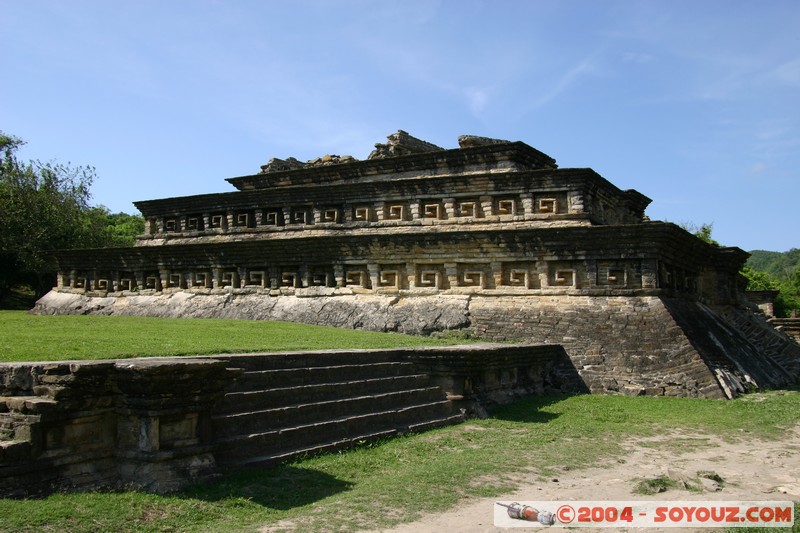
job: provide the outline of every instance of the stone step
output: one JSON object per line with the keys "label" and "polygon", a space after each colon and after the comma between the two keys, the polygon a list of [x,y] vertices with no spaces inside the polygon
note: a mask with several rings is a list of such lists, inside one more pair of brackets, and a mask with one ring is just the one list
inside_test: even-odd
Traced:
{"label": "stone step", "polygon": [[321,443],[306,447],[294,449],[289,451],[273,454],[267,454],[246,459],[236,463],[229,464],[228,466],[245,467],[265,467],[288,461],[294,458],[300,457],[317,455],[334,452],[350,448],[367,443],[389,438],[396,436],[401,433],[394,429],[374,432]]}
{"label": "stone step", "polygon": [[234,465],[240,467],[260,467],[269,466],[283,462],[299,457],[329,453],[346,449],[363,444],[393,437],[407,433],[414,433],[463,422],[464,418],[461,414],[440,418],[410,425],[404,430],[392,429],[367,433],[314,445],[274,454],[268,454],[249,458]]}
{"label": "stone step", "polygon": [[20,462],[28,459],[31,452],[31,443],[26,440],[0,440],[0,463]]}
{"label": "stone step", "polygon": [[452,415],[448,417],[423,421],[409,426],[403,430],[391,429],[377,431],[333,441],[320,443],[315,445],[274,454],[268,454],[249,458],[237,464],[237,466],[267,466],[287,461],[293,458],[332,452],[343,450],[364,444],[408,433],[415,433],[459,423],[464,421],[464,415]]}
{"label": "stone step", "polygon": [[298,450],[302,450],[344,440],[354,440],[355,436],[388,431],[407,432],[410,425],[423,429],[426,424],[432,425],[454,423],[464,419],[460,414],[454,415],[450,402],[444,400],[422,404],[407,406],[397,409],[336,418],[257,433],[233,435],[219,443],[215,456],[219,464],[228,465],[244,463],[255,457],[273,456],[294,453]]}
{"label": "stone step", "polygon": [[359,351],[350,350],[342,352],[332,351],[325,351],[294,353],[288,353],[220,355],[213,358],[229,362],[229,366],[241,368],[247,371],[278,369],[303,368],[321,366],[358,365],[397,361],[401,357],[400,352],[386,350],[374,352],[369,350]]}
{"label": "stone step", "polygon": [[[437,387],[421,388],[350,397],[346,396],[338,399],[284,406],[256,411],[213,416],[214,434],[241,434],[288,427],[332,419],[402,408],[406,406],[433,402],[444,399],[441,390]],[[342,394],[348,393],[343,389]]]}
{"label": "stone step", "polygon": [[362,364],[323,366],[315,366],[304,368],[277,369],[253,371],[247,371],[237,380],[231,392],[262,390],[295,386],[343,381],[407,375],[414,373],[414,364],[407,362],[382,362]]}
{"label": "stone step", "polygon": [[417,433],[462,422],[465,420],[465,416],[460,413],[458,414],[452,414],[444,418],[435,419],[422,421],[408,425],[407,429],[409,433]]}
{"label": "stone step", "polygon": [[251,390],[228,393],[215,408],[215,414],[238,413],[298,404],[323,401],[342,398],[343,394],[355,397],[378,393],[425,387],[429,381],[429,376],[422,374],[407,375],[383,377],[306,385],[302,385],[261,390]]}

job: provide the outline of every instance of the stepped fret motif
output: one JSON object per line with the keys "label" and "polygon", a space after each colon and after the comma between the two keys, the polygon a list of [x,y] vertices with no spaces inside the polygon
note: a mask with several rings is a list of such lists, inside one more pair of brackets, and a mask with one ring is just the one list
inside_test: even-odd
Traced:
{"label": "stepped fret motif", "polygon": [[[524,143],[462,135],[458,148],[448,150],[397,131],[363,160],[331,154],[303,162],[291,157],[273,158],[256,173],[227,179],[231,192],[135,202],[145,219],[145,232],[131,248],[59,251],[52,254],[58,269],[57,286],[39,303],[41,313],[86,311],[267,318],[419,334],[462,328],[475,336],[563,344],[570,361],[554,370],[561,379],[567,374],[592,391],[637,394],[730,397],[750,387],[748,379],[770,384],[800,368],[785,355],[788,351],[744,333],[730,342],[723,337],[737,334],[715,310],[737,313],[745,301],[739,272],[748,255],[740,249],[709,245],[675,225],[645,218],[650,199],[635,190],[622,190],[589,168],[559,168],[554,159]],[[742,370],[758,353],[739,348],[759,344],[766,355],[752,372]],[[483,376],[490,382],[502,382],[503,375]],[[678,372],[668,366],[677,359],[682,365]],[[706,341],[711,331],[721,346]]]}

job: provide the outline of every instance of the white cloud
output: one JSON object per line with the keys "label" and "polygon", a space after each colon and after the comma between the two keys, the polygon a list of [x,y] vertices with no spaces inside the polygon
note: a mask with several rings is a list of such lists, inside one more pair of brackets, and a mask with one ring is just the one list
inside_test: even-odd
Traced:
{"label": "white cloud", "polygon": [[758,176],[762,175],[766,171],[767,167],[765,163],[761,161],[758,161],[751,166],[750,171],[751,175]]}
{"label": "white cloud", "polygon": [[472,113],[478,115],[486,106],[489,99],[487,92],[483,89],[471,88],[465,88],[464,93],[469,107]]}
{"label": "white cloud", "polygon": [[552,86],[538,98],[534,100],[533,108],[537,109],[542,107],[554,100],[582,79],[598,73],[598,70],[592,60],[591,56],[578,63],[562,74]]}
{"label": "white cloud", "polygon": [[790,61],[783,63],[775,68],[770,74],[770,77],[775,80],[796,87],[800,87],[800,59],[795,59]]}
{"label": "white cloud", "polygon": [[625,52],[623,55],[623,61],[641,64],[646,64],[654,61],[655,57],[651,54],[634,52]]}

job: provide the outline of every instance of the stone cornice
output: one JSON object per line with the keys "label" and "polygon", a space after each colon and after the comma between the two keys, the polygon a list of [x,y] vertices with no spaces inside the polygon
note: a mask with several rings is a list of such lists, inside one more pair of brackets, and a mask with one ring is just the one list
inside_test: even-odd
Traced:
{"label": "stone cornice", "polygon": [[557,168],[556,160],[522,142],[513,142],[454,149],[411,155],[351,162],[340,164],[266,173],[230,178],[226,180],[240,190],[267,189],[304,186],[315,186],[369,180],[392,180],[401,174],[410,172],[427,173],[433,170],[462,167],[487,170],[506,167],[525,169]]}
{"label": "stone cornice", "polygon": [[[510,193],[509,187],[532,192],[538,190],[576,190],[588,187],[605,191],[607,196],[621,199],[629,204],[631,209],[643,211],[652,200],[635,190],[622,190],[590,168],[551,169],[534,170],[477,171],[467,174],[450,171],[432,175],[412,175],[396,176],[392,181],[332,182],[310,187],[289,187],[273,189],[258,189],[186,196],[133,202],[145,217],[177,216],[208,211],[305,204],[334,205],[339,202],[367,202],[419,197],[423,195],[447,197],[460,197],[503,192]],[[506,189],[501,192],[498,187]]]}

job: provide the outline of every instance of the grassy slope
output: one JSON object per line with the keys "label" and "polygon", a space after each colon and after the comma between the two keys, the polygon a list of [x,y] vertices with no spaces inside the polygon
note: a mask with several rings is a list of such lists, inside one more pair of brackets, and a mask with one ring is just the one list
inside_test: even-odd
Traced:
{"label": "grassy slope", "polygon": [[269,531],[350,531],[386,527],[398,522],[413,520],[424,512],[446,511],[466,496],[497,496],[512,490],[522,474],[528,482],[546,481],[559,468],[590,465],[611,457],[624,462],[620,445],[638,436],[652,435],[664,427],[717,434],[729,439],[768,438],[779,434],[779,427],[800,424],[800,394],[794,392],[747,397],[729,402],[690,399],[589,396],[532,398],[503,408],[491,419],[481,420],[364,447],[349,452],[308,459],[271,469],[254,469],[226,476],[221,482],[196,487],[174,496],[159,496],[135,492],[63,494],[32,500],[0,500],[0,531],[255,531],[269,524]]}
{"label": "grassy slope", "polygon": [[121,358],[145,356],[163,356],[317,349],[344,348],[385,348],[408,346],[453,344],[455,340],[448,341],[437,339],[277,322],[206,319],[172,319],[114,316],[33,316],[20,311],[0,311],[0,362]]}

